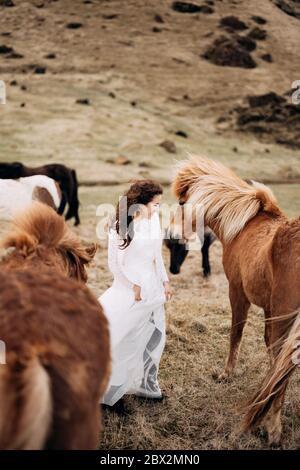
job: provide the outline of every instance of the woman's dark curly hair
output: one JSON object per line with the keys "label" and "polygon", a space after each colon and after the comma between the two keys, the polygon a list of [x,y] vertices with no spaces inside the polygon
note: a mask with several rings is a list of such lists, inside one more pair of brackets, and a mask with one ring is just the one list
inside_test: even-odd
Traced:
{"label": "woman's dark curly hair", "polygon": [[140,205],[146,205],[153,200],[154,197],[163,193],[163,187],[158,183],[150,179],[136,180],[120,199],[116,209],[115,227],[118,234],[123,239],[123,243],[121,247],[123,249],[129,246],[134,236],[134,230],[133,223],[134,214],[138,209]]}

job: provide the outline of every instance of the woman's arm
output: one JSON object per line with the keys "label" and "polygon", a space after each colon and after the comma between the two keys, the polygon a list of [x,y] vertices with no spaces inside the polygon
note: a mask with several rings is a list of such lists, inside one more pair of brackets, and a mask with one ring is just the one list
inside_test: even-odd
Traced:
{"label": "woman's arm", "polygon": [[165,266],[162,255],[162,245],[160,244],[159,252],[157,258],[158,263],[159,265],[158,269],[161,276],[162,283],[169,282],[169,280]]}
{"label": "woman's arm", "polygon": [[124,274],[121,266],[119,261],[118,250],[120,250],[120,240],[115,230],[110,230],[108,240],[108,266],[110,271],[115,278],[119,279],[122,283],[128,287],[133,289],[134,285]]}

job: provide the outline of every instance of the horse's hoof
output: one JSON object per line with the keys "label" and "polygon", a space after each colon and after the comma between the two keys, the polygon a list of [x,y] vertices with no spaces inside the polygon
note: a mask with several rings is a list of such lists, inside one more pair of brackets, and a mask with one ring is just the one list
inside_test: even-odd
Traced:
{"label": "horse's hoof", "polygon": [[208,278],[211,276],[211,271],[209,270],[207,271],[203,271],[203,277],[207,279]]}
{"label": "horse's hoof", "polygon": [[281,430],[275,430],[270,433],[269,431],[268,434],[268,442],[269,446],[273,448],[277,448],[281,447]]}
{"label": "horse's hoof", "polygon": [[226,382],[230,380],[231,378],[231,376],[228,372],[224,371],[222,373],[218,375],[218,382]]}

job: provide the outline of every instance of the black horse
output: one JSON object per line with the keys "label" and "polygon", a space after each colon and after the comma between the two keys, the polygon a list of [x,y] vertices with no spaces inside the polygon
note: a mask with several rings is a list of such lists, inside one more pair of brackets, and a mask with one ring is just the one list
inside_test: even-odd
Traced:
{"label": "black horse", "polygon": [[[173,274],[180,274],[180,269],[188,253],[187,243],[183,240],[170,238],[165,240],[165,245],[169,248],[170,252],[170,272]],[[202,265],[203,273],[204,277],[208,277],[211,273],[211,269],[209,259],[209,248],[213,242],[217,238],[214,234],[210,229],[206,228],[204,235],[204,241],[201,249],[202,255]]]}
{"label": "black horse", "polygon": [[61,164],[49,164],[34,168],[28,167],[19,162],[15,162],[13,163],[0,163],[0,179],[16,179],[36,175],[45,175],[57,181],[60,187],[62,194],[62,200],[58,212],[58,213],[63,215],[67,202],[69,206],[65,217],[67,221],[73,217],[75,218],[75,226],[80,224],[79,212],[78,185],[76,171]]}

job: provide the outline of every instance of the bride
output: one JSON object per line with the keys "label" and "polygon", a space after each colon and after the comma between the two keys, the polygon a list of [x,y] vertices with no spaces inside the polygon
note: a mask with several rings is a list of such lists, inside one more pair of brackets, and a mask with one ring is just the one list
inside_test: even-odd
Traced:
{"label": "bride", "polygon": [[162,258],[162,239],[158,212],[163,191],[160,185],[151,180],[137,180],[120,199],[117,208],[115,219],[109,230],[108,251],[108,264],[114,278],[112,286],[101,295],[99,299],[109,322],[110,328],[112,359],[112,371],[109,385],[102,401],[105,405],[114,406],[117,402],[123,410],[123,403],[121,399],[125,394],[134,394],[141,397],[162,400],[162,395],[158,381],[158,374],[159,364],[165,344],[165,330],[164,303],[171,298],[169,282]]}

